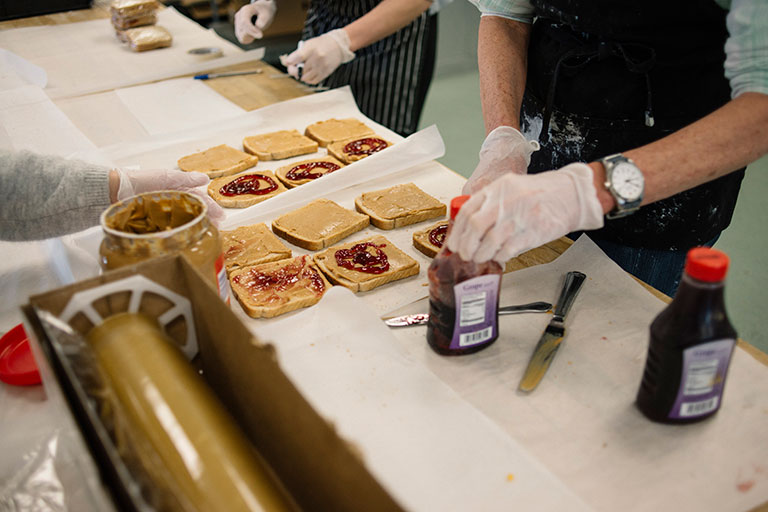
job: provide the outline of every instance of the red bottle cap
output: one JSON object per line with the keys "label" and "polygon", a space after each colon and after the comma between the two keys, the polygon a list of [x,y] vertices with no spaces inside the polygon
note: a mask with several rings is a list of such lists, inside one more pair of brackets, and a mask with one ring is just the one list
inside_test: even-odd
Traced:
{"label": "red bottle cap", "polygon": [[450,217],[452,220],[455,219],[456,215],[463,205],[465,203],[470,199],[471,195],[463,195],[455,197],[451,200],[450,207]]}
{"label": "red bottle cap", "polygon": [[690,276],[698,280],[708,282],[717,282],[721,281],[725,278],[729,264],[729,259],[727,255],[721,251],[707,247],[697,247],[690,250],[687,254],[685,272]]}
{"label": "red bottle cap", "polygon": [[20,386],[36,385],[41,383],[41,378],[29,346],[29,339],[21,323],[0,338],[0,380],[9,384]]}

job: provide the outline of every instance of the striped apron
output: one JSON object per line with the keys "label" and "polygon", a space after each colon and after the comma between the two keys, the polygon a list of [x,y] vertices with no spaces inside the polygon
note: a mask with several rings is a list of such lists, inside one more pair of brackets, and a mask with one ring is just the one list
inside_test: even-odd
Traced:
{"label": "striped apron", "polygon": [[[359,108],[366,116],[404,136],[408,136],[416,131],[434,68],[436,49],[437,25],[436,16],[425,12],[405,27],[385,38],[357,51],[355,59],[339,67],[319,85],[331,88],[349,85]],[[347,25],[368,12],[378,4],[380,0],[312,0],[301,38],[305,40]]]}

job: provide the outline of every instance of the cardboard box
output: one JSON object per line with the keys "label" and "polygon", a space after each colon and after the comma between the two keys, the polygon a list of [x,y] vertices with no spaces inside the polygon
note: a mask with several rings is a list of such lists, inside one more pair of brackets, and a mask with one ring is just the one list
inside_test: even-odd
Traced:
{"label": "cardboard box", "polygon": [[[154,259],[140,264],[109,272],[98,277],[32,297],[23,309],[27,330],[55,374],[54,383],[61,391],[109,490],[118,509],[125,510],[140,510],[144,508],[131,476],[80,386],[60,348],[44,331],[40,309],[59,316],[74,293],[138,274],[191,300],[200,353],[197,359],[203,371],[203,377],[299,505],[306,510],[356,511],[361,510],[401,510],[398,505],[372,476],[361,461],[328,423],[316,413],[281,370],[273,347],[257,340],[193,267],[181,256]],[[108,307],[119,311],[127,301],[125,297],[115,296]]]}

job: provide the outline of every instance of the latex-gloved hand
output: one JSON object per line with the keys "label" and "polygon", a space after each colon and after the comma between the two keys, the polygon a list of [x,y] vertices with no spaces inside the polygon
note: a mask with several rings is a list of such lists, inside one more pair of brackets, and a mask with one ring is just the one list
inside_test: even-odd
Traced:
{"label": "latex-gloved hand", "polygon": [[[245,5],[239,9],[235,15],[234,24],[235,34],[239,42],[243,44],[248,44],[263,37],[263,31],[271,25],[277,10],[276,4],[274,0],[256,0],[255,2]],[[255,23],[252,22],[253,15],[257,17]]]}
{"label": "latex-gloved hand", "polygon": [[603,227],[603,212],[594,187],[592,170],[585,163],[574,163],[557,170],[531,175],[507,174],[481,190],[463,205],[456,218],[447,242],[449,249],[466,261],[483,262],[493,259],[503,265],[509,259],[574,231],[594,229]]}
{"label": "latex-gloved hand", "polygon": [[137,194],[161,190],[178,190],[193,193],[202,199],[208,207],[208,214],[212,221],[217,224],[225,218],[224,210],[208,195],[206,187],[210,181],[208,176],[202,173],[176,170],[125,170],[115,169],[119,178],[119,184],[116,198],[120,201]]}
{"label": "latex-gloved hand", "polygon": [[[280,56],[281,63],[287,68],[290,75],[309,84],[317,84],[327,77],[342,64],[349,62],[354,59],[355,53],[350,50],[350,41],[346,32],[342,29],[336,29],[317,37],[301,42],[296,50],[287,56]],[[299,77],[299,66],[303,62],[303,72]]]}
{"label": "latex-gloved hand", "polygon": [[498,178],[507,173],[526,174],[531,158],[531,154],[539,149],[539,143],[535,141],[528,141],[521,132],[511,126],[499,126],[489,133],[482,145],[479,154],[479,162],[469,179],[462,189],[462,194],[470,195],[475,193]]}

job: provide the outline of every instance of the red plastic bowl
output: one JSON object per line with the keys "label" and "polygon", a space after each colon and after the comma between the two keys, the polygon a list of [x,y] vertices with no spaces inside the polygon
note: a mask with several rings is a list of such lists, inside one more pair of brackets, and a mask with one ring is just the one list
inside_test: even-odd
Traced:
{"label": "red plastic bowl", "polygon": [[29,339],[21,323],[13,328],[0,338],[0,380],[8,384],[19,386],[28,386],[40,384],[41,380],[36,364],[29,345]]}

